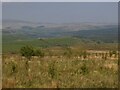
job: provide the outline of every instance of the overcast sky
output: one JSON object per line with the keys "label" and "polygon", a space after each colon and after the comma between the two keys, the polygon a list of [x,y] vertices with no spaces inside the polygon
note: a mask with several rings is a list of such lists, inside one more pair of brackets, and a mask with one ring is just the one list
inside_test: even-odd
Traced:
{"label": "overcast sky", "polygon": [[64,3],[66,2],[60,3],[48,3],[36,2],[38,3],[33,2],[25,3],[26,2],[21,3],[17,3],[13,2],[15,3],[4,3],[2,4],[3,8],[2,15],[3,13],[3,19],[21,20],[27,21],[40,22],[61,23],[68,23],[85,22],[89,22],[112,23],[117,23],[118,15],[118,9],[117,2],[107,3],[103,2],[105,3],[100,2],[98,3],[93,2],[95,3],[89,2],[91,3],[84,3],[80,2],[74,3]]}

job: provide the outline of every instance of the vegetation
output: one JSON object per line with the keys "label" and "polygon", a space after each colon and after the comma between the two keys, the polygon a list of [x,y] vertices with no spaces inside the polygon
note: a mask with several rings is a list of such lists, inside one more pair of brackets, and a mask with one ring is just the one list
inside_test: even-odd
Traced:
{"label": "vegetation", "polygon": [[[29,46],[25,46],[21,48],[21,54],[27,58],[22,57],[20,54],[3,54],[3,64],[2,62],[3,68],[3,88],[52,88],[101,88],[117,88],[118,86],[118,67],[117,69],[118,61],[118,55],[116,56],[112,55],[110,58],[109,53],[110,52],[114,52],[112,51],[100,52],[100,53],[94,50],[90,52],[86,50],[81,50],[76,47],[69,47],[59,48],[57,47],[51,48],[37,49],[33,47]],[[104,55],[107,58],[103,58]]]}
{"label": "vegetation", "polygon": [[35,50],[34,51],[34,56],[43,57],[44,57],[44,53],[42,49],[37,49]]}
{"label": "vegetation", "polygon": [[33,55],[34,57],[34,52],[33,48],[29,46],[24,46],[26,47],[22,47],[20,51],[21,55],[24,56],[29,60],[30,60]]}
{"label": "vegetation", "polygon": [[[117,50],[118,48],[118,44],[116,43],[101,43],[99,44],[94,41],[87,39],[78,38],[70,37],[53,38],[47,38],[42,40],[34,39],[21,39],[13,37],[8,36],[9,39],[6,38],[6,39],[3,39],[3,53],[9,53],[13,52],[15,53],[19,53],[19,51],[21,48],[22,47],[29,45],[33,46],[37,48],[41,48],[40,47],[44,48],[57,47],[55,46],[64,47],[71,46],[75,46],[82,49],[86,49],[89,50],[87,49],[98,50]],[[4,36],[2,37],[4,38]]]}
{"label": "vegetation", "polygon": [[26,47],[22,47],[20,51],[21,55],[25,57],[29,60],[30,60],[32,56],[44,57],[44,51],[43,53],[41,49],[34,49],[33,47],[29,46],[24,46]]}
{"label": "vegetation", "polygon": [[16,30],[8,28],[4,30],[3,31],[3,51],[3,63],[2,61],[3,77],[2,79],[3,83],[3,88],[117,88],[118,86],[118,54],[117,49],[118,51],[117,35],[117,31],[116,26],[103,28],[99,28],[91,30],[70,31],[66,29],[60,27],[58,28],[44,28],[47,26],[43,26],[33,27],[23,26],[20,30]]}

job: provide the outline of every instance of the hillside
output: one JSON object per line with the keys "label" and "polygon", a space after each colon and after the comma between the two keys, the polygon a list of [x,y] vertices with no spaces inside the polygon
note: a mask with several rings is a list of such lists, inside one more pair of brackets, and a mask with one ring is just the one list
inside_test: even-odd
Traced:
{"label": "hillside", "polygon": [[93,23],[65,23],[61,24],[45,23],[36,23],[21,21],[13,21],[15,20],[11,21],[6,20],[4,21],[3,22],[3,39],[10,36],[11,38],[11,36],[17,39],[22,39],[27,38],[25,39],[31,38],[29,39],[34,38],[34,39],[37,38],[51,38],[62,37],[69,36],[81,38],[86,38],[92,40],[106,42],[117,42],[118,34],[117,36],[118,30],[118,29],[117,25],[113,24],[109,24]]}
{"label": "hillside", "polygon": [[[28,44],[33,46],[40,47],[63,46],[70,46],[77,45],[81,47],[93,49],[99,47],[99,48],[106,44],[110,44],[110,45],[104,46],[105,48],[103,49],[107,49],[106,47],[108,46],[108,47],[109,49],[114,48],[116,49],[116,44],[118,37],[118,32],[117,25],[113,24],[101,24],[95,23],[97,24],[91,23],[66,23],[62,24],[44,23],[37,23],[22,21],[16,21],[12,20],[14,21],[3,21],[3,31],[2,29],[3,37],[3,51],[12,51],[17,50],[20,48],[24,45],[28,45]],[[103,45],[101,46],[98,45],[97,47],[96,47],[97,44]]]}

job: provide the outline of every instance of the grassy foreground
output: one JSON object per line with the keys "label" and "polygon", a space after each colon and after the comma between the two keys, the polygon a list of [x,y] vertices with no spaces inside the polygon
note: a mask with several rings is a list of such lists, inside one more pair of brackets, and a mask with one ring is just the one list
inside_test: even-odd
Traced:
{"label": "grassy foreground", "polygon": [[32,57],[31,61],[30,61],[27,63],[26,64],[27,59],[18,55],[3,55],[3,61],[2,65],[3,71],[3,88],[27,88],[116,88],[118,85],[118,67],[117,69],[118,64],[118,60],[117,59],[113,59],[107,58],[106,60],[104,59],[82,59],[79,57],[73,57],[57,56],[46,56],[42,58],[38,57]]}

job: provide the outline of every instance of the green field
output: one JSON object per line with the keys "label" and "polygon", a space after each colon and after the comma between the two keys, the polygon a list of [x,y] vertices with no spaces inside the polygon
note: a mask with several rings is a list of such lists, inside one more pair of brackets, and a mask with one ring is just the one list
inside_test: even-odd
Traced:
{"label": "green field", "polygon": [[100,50],[117,50],[118,46],[118,44],[116,43],[107,43],[94,41],[87,39],[83,39],[71,37],[65,37],[57,38],[53,38],[37,39],[31,39],[29,38],[21,39],[13,37],[4,37],[3,35],[3,45],[2,43],[3,47],[2,46],[3,50],[3,54],[5,52],[19,52],[20,48],[24,46],[29,45],[35,47],[39,47],[37,48],[41,47],[45,48],[54,47],[64,47],[71,46],[78,47],[82,49],[86,49],[87,51],[87,49]]}

